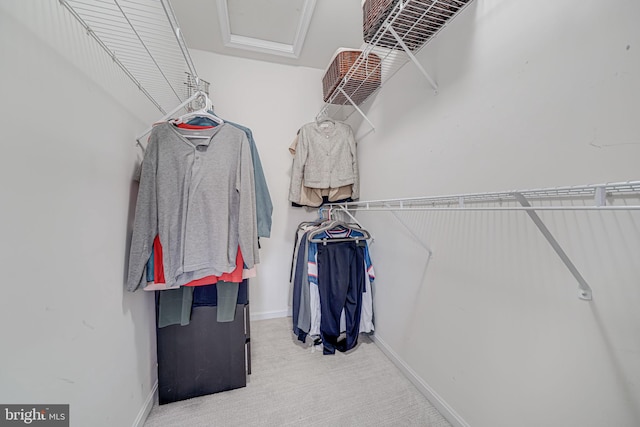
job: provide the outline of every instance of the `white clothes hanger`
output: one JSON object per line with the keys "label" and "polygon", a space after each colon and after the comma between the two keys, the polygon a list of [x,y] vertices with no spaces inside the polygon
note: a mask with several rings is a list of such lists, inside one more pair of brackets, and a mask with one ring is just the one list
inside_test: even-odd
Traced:
{"label": "white clothes hanger", "polygon": [[224,120],[212,113],[213,105],[211,101],[207,95],[203,91],[202,93],[203,100],[204,106],[200,109],[195,111],[189,112],[181,116],[174,121],[174,123],[187,123],[191,119],[197,117],[204,117],[210,119],[219,125],[224,123]]}
{"label": "white clothes hanger", "polygon": [[327,109],[326,105],[316,117],[316,126],[320,126],[324,123],[328,123],[335,124],[335,120],[329,116],[327,110]]}
{"label": "white clothes hanger", "polygon": [[[325,225],[321,226],[309,233],[308,238],[308,242],[321,243],[325,244],[328,242],[355,241],[367,240],[371,239],[370,233],[366,230],[352,225],[339,220],[334,220],[329,222]],[[340,238],[328,238],[316,239],[315,236],[323,232],[337,228],[340,227],[362,233],[362,236],[356,236]]]}
{"label": "white clothes hanger", "polygon": [[[210,101],[206,93],[202,91],[197,91],[186,100],[154,123],[154,125],[159,123],[164,122],[172,117],[179,111],[193,101],[199,97],[205,96],[205,99]],[[136,138],[136,144],[140,146],[144,151],[144,147],[141,142],[141,139],[150,133],[153,129],[153,125],[152,125]]]}

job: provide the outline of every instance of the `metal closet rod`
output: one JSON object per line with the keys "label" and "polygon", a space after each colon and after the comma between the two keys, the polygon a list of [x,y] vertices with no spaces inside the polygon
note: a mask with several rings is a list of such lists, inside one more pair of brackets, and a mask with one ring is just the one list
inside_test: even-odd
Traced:
{"label": "metal closet rod", "polygon": [[[446,210],[450,211],[461,210],[473,210],[477,211],[490,210],[524,210],[528,211],[543,210],[640,210],[640,205],[606,205],[606,198],[617,196],[640,196],[640,180],[623,182],[574,186],[556,187],[527,190],[514,190],[498,192],[472,193],[452,195],[383,199],[330,204],[330,205],[347,209],[351,211],[358,210]],[[593,198],[596,205],[588,206],[471,206],[467,204],[519,202],[518,194],[530,200],[545,200],[543,201]]]}

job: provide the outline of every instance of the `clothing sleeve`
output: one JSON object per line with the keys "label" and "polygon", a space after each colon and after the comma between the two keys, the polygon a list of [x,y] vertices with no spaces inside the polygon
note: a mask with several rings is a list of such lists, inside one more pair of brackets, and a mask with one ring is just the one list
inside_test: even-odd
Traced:
{"label": "clothing sleeve", "polygon": [[142,164],[135,213],[129,259],[127,282],[126,286],[128,291],[135,292],[146,280],[145,268],[152,251],[154,238],[158,233],[158,222],[156,182],[158,148],[156,138],[150,138]]}
{"label": "clothing sleeve", "polygon": [[374,282],[375,278],[375,273],[372,262],[370,258],[370,255],[368,245],[365,245],[364,250],[365,267],[370,283]]}
{"label": "clothing sleeve", "polygon": [[301,239],[304,234],[304,231],[302,229],[298,228],[295,233],[294,240],[294,245],[292,255],[290,274],[290,278],[289,282],[293,284],[294,276],[294,272],[296,268],[297,264],[298,255],[299,247],[302,243]]}
{"label": "clothing sleeve", "polygon": [[[317,243],[308,241],[307,254],[307,269],[308,283],[318,285],[318,279],[317,256]],[[314,236],[317,238],[323,238],[322,234],[318,234],[320,235]]]}
{"label": "clothing sleeve", "polygon": [[299,323],[300,314],[304,312],[304,307],[302,307],[302,294],[304,286],[304,277],[303,273],[306,272],[307,262],[304,241],[300,239],[300,245],[296,246],[295,254],[296,262],[295,268],[296,272],[293,282],[292,297],[292,323],[293,331],[296,336],[301,336],[301,332],[308,332],[308,330],[300,330]]}
{"label": "clothing sleeve", "polygon": [[266,180],[257,148],[251,132],[252,131],[248,130],[246,132],[248,136],[254,170],[256,201],[257,231],[258,237],[270,237],[272,222],[272,218],[273,206]]}
{"label": "clothing sleeve", "polygon": [[[308,334],[310,330],[311,321],[310,302],[310,294],[308,274],[307,269],[302,268],[302,279],[300,297],[300,307],[298,315],[298,321],[297,325],[300,330]],[[307,252],[309,243],[307,239],[307,233],[305,233],[301,241],[301,248],[302,254],[298,254],[306,259],[308,256]]]}
{"label": "clothing sleeve", "polygon": [[298,133],[289,147],[289,150],[292,156],[295,156],[298,143],[299,136]]}
{"label": "clothing sleeve", "polygon": [[304,129],[301,128],[298,139],[298,143],[294,157],[293,162],[289,192],[289,201],[294,203],[301,204],[301,192],[303,181],[304,168],[307,158],[307,145],[305,142],[305,136]]}
{"label": "clothing sleeve", "polygon": [[355,200],[355,199],[359,199],[359,191],[360,187],[359,182],[359,171],[357,157],[357,145],[354,134],[353,135],[353,130],[349,126],[349,143],[352,159],[352,164],[354,180],[352,187],[352,194],[351,198]]}
{"label": "clothing sleeve", "polygon": [[236,170],[236,189],[239,193],[239,199],[238,238],[241,251],[244,258],[244,262],[248,269],[252,268],[254,264],[259,262],[256,210],[255,183],[252,159],[249,142],[244,134],[241,144],[241,152],[238,160],[239,164]]}
{"label": "clothing sleeve", "polygon": [[227,123],[238,129],[242,130],[247,136],[250,148],[254,170],[256,201],[256,212],[258,232],[258,237],[270,237],[272,222],[272,216],[273,206],[257,147],[251,130],[242,125],[227,121]]}
{"label": "clothing sleeve", "polygon": [[149,282],[155,282],[154,279],[154,260],[153,247],[151,253],[151,254],[146,265],[146,281]]}

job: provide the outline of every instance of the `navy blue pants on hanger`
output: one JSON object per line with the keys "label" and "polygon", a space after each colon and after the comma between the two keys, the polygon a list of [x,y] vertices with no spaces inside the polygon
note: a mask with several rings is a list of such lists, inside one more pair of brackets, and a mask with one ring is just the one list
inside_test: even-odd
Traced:
{"label": "navy blue pants on hanger", "polygon": [[[334,354],[336,349],[343,352],[352,349],[357,343],[361,311],[362,294],[365,285],[364,250],[354,241],[347,241],[324,244],[318,244],[317,260],[318,274],[318,282],[321,310],[320,330],[323,344],[323,354]],[[340,318],[343,308],[345,312],[346,330],[346,339],[338,342],[340,332]]]}

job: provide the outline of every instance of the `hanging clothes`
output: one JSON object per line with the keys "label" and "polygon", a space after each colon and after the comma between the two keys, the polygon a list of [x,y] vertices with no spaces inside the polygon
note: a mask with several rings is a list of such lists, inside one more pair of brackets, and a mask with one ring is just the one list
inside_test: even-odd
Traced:
{"label": "hanging clothes", "polygon": [[311,327],[311,308],[307,261],[308,257],[308,253],[307,228],[299,227],[297,231],[292,264],[291,281],[293,285],[292,300],[292,310],[293,332],[300,341],[305,342]]}
{"label": "hanging clothes", "polygon": [[157,322],[157,327],[161,328],[172,325],[178,325],[185,326],[190,323],[191,313],[193,298],[193,288],[182,287],[157,293],[157,303],[158,307]]}
{"label": "hanging clothes", "polygon": [[[223,120],[228,124],[233,126],[245,132],[249,142],[254,170],[254,183],[256,195],[256,212],[258,232],[258,237],[270,237],[272,222],[272,218],[273,206],[258,150],[251,129],[239,124],[229,121]],[[201,130],[211,128],[219,124],[205,117],[197,117],[185,123],[180,123],[176,126],[180,128]]]}
{"label": "hanging clothes", "polygon": [[[292,308],[293,332],[301,342],[306,342],[307,337],[311,338],[314,344],[322,343],[325,354],[332,354],[335,350],[346,351],[356,345],[359,332],[370,333],[374,332],[372,283],[375,276],[369,253],[365,234],[358,230],[340,226],[322,230],[326,223],[301,223],[297,230],[292,263]],[[345,340],[338,339],[344,332]]]}
{"label": "hanging clothes", "polygon": [[[248,287],[244,275],[244,267],[253,268],[259,261],[258,225],[254,167],[255,163],[247,132],[226,122],[209,112],[210,100],[203,93],[205,108],[153,126],[141,165],[140,181],[130,250],[127,289],[132,292],[142,287],[146,290],[164,290],[155,292],[158,381],[161,403],[189,397],[216,392],[246,385],[247,362],[250,370]],[[215,127],[196,127],[185,124],[191,118],[207,118],[216,123]],[[270,233],[271,217],[270,199],[267,191],[266,227],[261,234]]]}
{"label": "hanging clothes", "polygon": [[317,206],[328,201],[349,200],[359,199],[359,176],[355,136],[350,126],[338,121],[326,120],[319,122],[311,122],[304,125],[300,128],[297,138],[289,149],[294,155],[289,192],[289,200],[295,206]]}
{"label": "hanging clothes", "polygon": [[254,177],[256,200],[257,230],[258,237],[262,237],[269,238],[272,226],[272,218],[273,206],[265,176],[256,144],[251,129],[236,123],[227,121],[225,122],[245,132],[249,142],[254,170]]}
{"label": "hanging clothes", "polygon": [[[368,278],[364,284],[363,295],[360,304],[361,315],[359,325],[359,331],[365,333],[372,333],[374,329],[372,284],[375,279],[375,274],[365,234],[360,231],[341,226],[334,228],[308,234],[307,262],[309,285],[318,285],[321,274],[318,265],[318,249],[345,240],[352,240],[362,249],[364,259],[360,266],[363,270],[364,277]],[[321,304],[319,290],[319,286],[310,286],[310,302],[311,322],[309,334],[314,336],[321,335]],[[346,320],[343,315],[340,320],[341,332],[346,330]],[[323,244],[316,241],[322,240]]]}
{"label": "hanging clothes", "polygon": [[[153,252],[146,266],[146,272],[147,282],[144,288],[145,291],[152,291],[171,290],[176,287],[169,287],[164,276],[162,247],[158,237],[154,238]],[[244,262],[241,249],[239,247],[236,256],[236,267],[232,272],[219,275],[210,275],[191,281],[181,286],[190,287],[201,286],[214,284],[219,280],[238,283],[247,278],[255,277],[255,267],[251,269],[244,268]]]}
{"label": "hanging clothes", "polygon": [[[297,207],[301,207],[305,206],[310,207],[319,207],[329,202],[337,203],[353,201],[352,197],[353,191],[353,184],[346,185],[336,188],[330,188],[322,189],[306,187],[302,181],[301,185],[298,202],[292,201],[292,206]],[[289,148],[290,153],[294,156],[294,162],[299,139],[299,135],[297,135]],[[297,196],[291,196],[289,197],[297,198]]]}
{"label": "hanging clothes", "polygon": [[[352,349],[358,341],[362,296],[365,280],[363,267],[364,259],[362,247],[354,242],[343,241],[320,246],[317,253],[318,285],[321,313],[320,331],[323,345],[323,354],[334,354],[336,349],[343,352]],[[345,328],[341,328],[341,318],[344,312]],[[346,332],[344,339],[339,339],[342,331]]]}
{"label": "hanging clothes", "polygon": [[[187,304],[186,299],[190,297],[188,290],[205,286],[216,285],[220,303],[216,304],[218,308],[217,313],[217,322],[234,321],[235,307],[238,303],[238,286],[244,280],[251,277],[255,277],[255,267],[250,270],[243,268],[244,264],[241,249],[238,248],[236,259],[236,269],[230,273],[224,273],[219,276],[211,275],[191,281],[177,288],[168,288],[164,276],[162,257],[162,248],[158,238],[154,239],[154,250],[147,264],[147,284],[144,288],[145,291],[164,291],[159,294],[174,294],[171,298],[160,295],[158,300],[159,312],[171,313],[169,318],[166,314],[163,319],[172,319],[161,322],[159,316],[158,327],[162,327],[173,324],[187,325],[190,317],[191,298]],[[175,295],[182,295],[183,303],[179,307],[176,301],[179,297]]]}
{"label": "hanging clothes", "polygon": [[146,277],[144,270],[151,253],[154,237],[158,235],[163,248],[163,266],[168,287],[179,286],[206,276],[232,272],[236,267],[237,247],[241,248],[245,264],[250,268],[259,261],[253,165],[248,140],[245,133],[225,122],[207,131],[208,138],[189,139],[191,130],[177,128],[169,123],[160,123],[153,128],[143,160],[130,255],[127,290],[134,291],[144,284]]}

